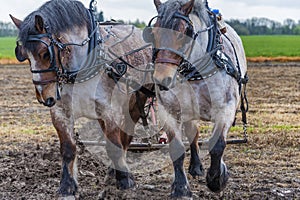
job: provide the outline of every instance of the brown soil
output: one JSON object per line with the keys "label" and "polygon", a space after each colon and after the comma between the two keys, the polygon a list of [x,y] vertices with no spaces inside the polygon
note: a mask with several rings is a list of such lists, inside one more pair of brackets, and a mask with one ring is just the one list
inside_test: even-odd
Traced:
{"label": "brown soil", "polygon": [[300,57],[289,57],[285,56],[271,57],[266,57],[260,56],[262,57],[248,57],[247,60],[249,62],[300,62]]}
{"label": "brown soil", "polygon": [[[189,178],[194,199],[300,199],[300,73],[299,63],[286,63],[273,66],[267,66],[263,64],[250,65],[249,70],[250,82],[248,86],[248,96],[250,104],[249,119],[249,142],[245,144],[226,146],[225,158],[231,177],[226,189],[218,195],[209,191],[205,184],[205,176],[197,179]],[[48,109],[40,105],[36,101],[30,73],[28,67],[22,65],[16,66],[2,66],[0,68],[0,112],[1,116],[0,143],[0,199],[54,199],[59,185],[61,167],[60,166],[59,142],[51,123]],[[143,167],[133,167],[133,173],[137,184],[137,188],[126,191],[117,190],[114,185],[105,185],[104,178],[107,167],[101,158],[92,151],[84,149],[79,149],[79,161],[78,165],[79,177],[79,190],[78,199],[168,199],[172,177],[172,167],[169,159],[160,159],[166,157],[168,153],[157,153],[153,156],[149,157],[152,163],[149,167],[137,159],[129,161],[132,163]],[[202,157],[205,168],[209,168],[209,157],[204,153]],[[231,134],[237,134],[242,128],[234,128]]]}

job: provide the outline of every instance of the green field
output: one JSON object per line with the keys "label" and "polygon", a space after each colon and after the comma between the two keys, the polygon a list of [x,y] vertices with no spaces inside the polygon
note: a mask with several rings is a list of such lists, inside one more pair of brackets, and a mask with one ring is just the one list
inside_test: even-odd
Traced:
{"label": "green field", "polygon": [[[242,40],[244,45],[247,57],[257,57],[261,56],[268,57],[277,57],[281,56],[294,57],[300,57],[300,36],[242,36]],[[0,58],[15,58],[14,53],[16,38],[12,37],[0,37]]]}
{"label": "green field", "polygon": [[0,59],[7,58],[15,58],[15,54],[14,51],[16,44],[16,38],[14,37],[0,37]]}
{"label": "green field", "polygon": [[300,36],[281,36],[277,35],[279,36],[242,36],[242,39],[246,53],[247,58],[248,57],[257,57],[261,56],[268,57],[277,57],[281,56],[294,57],[299,57],[300,55]]}

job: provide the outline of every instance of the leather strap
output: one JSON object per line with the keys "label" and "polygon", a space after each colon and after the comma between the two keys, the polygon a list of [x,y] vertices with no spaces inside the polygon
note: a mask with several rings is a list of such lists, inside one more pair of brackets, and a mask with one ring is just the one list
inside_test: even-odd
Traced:
{"label": "leather strap", "polygon": [[155,61],[155,63],[166,63],[173,64],[179,66],[181,63],[181,59],[179,60],[168,58],[157,58]]}

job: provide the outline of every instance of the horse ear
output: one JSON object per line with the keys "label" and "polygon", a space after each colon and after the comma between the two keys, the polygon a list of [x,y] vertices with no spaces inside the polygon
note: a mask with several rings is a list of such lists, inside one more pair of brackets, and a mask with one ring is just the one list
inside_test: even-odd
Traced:
{"label": "horse ear", "polygon": [[22,21],[14,17],[10,14],[9,15],[13,22],[16,26],[19,30],[20,29],[22,22]]}
{"label": "horse ear", "polygon": [[162,4],[160,0],[154,0],[154,4],[155,4],[157,11],[161,5]]}
{"label": "horse ear", "polygon": [[18,61],[21,62],[25,61],[27,58],[27,53],[25,51],[24,47],[21,45],[17,43],[17,45],[15,49],[15,55]]}
{"label": "horse ear", "polygon": [[44,22],[43,18],[39,15],[36,15],[35,18],[35,26],[38,32],[40,33],[44,33]]}
{"label": "horse ear", "polygon": [[181,9],[186,16],[188,16],[191,12],[194,6],[195,0],[190,0],[190,1],[183,5]]}

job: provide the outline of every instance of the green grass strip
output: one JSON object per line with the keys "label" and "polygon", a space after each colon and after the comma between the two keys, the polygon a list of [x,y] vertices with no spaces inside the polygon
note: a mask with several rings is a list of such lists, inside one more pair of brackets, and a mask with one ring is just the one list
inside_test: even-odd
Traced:
{"label": "green grass strip", "polygon": [[15,58],[15,52],[14,52],[16,45],[16,38],[14,37],[0,37],[0,59],[4,59],[3,58],[7,59]]}
{"label": "green grass strip", "polygon": [[268,35],[268,36],[241,36],[247,57],[257,57],[261,56],[268,57],[277,57],[281,56],[294,57],[299,57],[300,55],[300,36],[295,36],[279,35],[273,36]]}

